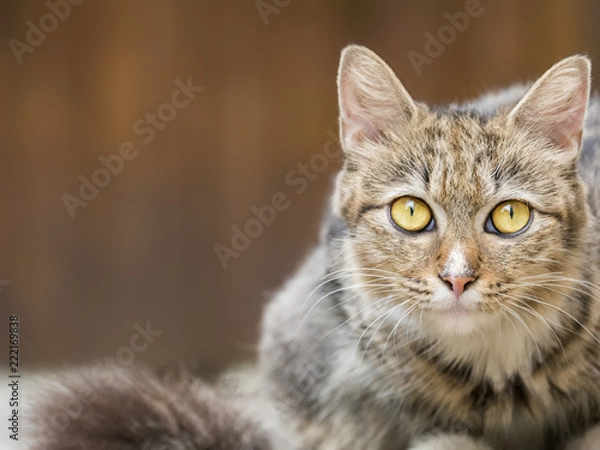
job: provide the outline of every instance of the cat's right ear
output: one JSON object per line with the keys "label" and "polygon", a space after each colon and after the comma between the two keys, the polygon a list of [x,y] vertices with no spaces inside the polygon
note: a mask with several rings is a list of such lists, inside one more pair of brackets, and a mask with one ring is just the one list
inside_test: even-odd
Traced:
{"label": "cat's right ear", "polygon": [[377,141],[386,131],[390,126],[397,126],[403,122],[407,124],[416,113],[418,108],[393,71],[382,59],[369,49],[356,45],[350,45],[342,51],[338,75],[338,88],[340,115],[340,131],[342,146],[346,152],[350,151],[366,141]]}

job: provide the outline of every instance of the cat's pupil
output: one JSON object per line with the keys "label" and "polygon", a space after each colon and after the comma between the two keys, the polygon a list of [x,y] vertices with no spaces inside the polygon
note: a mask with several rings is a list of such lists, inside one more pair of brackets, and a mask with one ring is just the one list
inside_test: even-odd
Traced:
{"label": "cat's pupil", "polygon": [[509,206],[509,210],[510,218],[513,219],[514,217],[514,210],[512,206]]}

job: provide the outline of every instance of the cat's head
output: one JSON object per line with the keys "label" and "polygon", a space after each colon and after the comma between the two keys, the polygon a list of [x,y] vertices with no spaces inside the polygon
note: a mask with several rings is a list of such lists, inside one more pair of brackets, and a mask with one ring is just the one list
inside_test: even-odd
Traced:
{"label": "cat's head", "polygon": [[584,191],[576,169],[590,87],[590,61],[584,56],[574,56],[557,63],[515,101],[497,108],[453,106],[435,110],[414,101],[386,63],[367,48],[352,45],[343,51],[338,78],[341,138],[346,160],[337,182],[334,206],[347,223],[348,231],[343,246],[346,273],[357,283],[379,316],[383,309],[395,320],[417,318],[422,326],[441,333],[474,333],[493,325],[503,318],[531,320],[537,314],[550,320],[558,314],[552,308],[561,308],[562,294],[572,287],[567,279],[580,277],[583,232],[590,219]]}

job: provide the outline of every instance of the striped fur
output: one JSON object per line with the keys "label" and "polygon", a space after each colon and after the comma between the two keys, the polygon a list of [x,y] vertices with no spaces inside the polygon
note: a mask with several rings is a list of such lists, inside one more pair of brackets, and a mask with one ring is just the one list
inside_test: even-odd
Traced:
{"label": "striped fur", "polygon": [[228,387],[214,388],[186,373],[159,375],[148,369],[140,367],[126,369],[117,365],[98,365],[41,376],[32,385],[37,386],[36,392],[28,391],[23,443],[29,450],[268,450],[272,448],[266,430],[256,414],[256,399],[247,397],[241,390]]}
{"label": "striped fur", "polygon": [[[581,144],[581,134],[589,93],[589,61],[581,56],[565,59],[548,71],[535,85],[513,88],[466,105],[431,108],[413,101],[388,66],[368,49],[352,46],[343,52],[340,73],[341,141],[347,156],[337,181],[331,220],[336,226],[295,277],[271,303],[265,314],[261,352],[267,394],[284,412],[281,425],[297,438],[298,448],[342,449],[470,448],[516,449],[560,449],[592,429],[600,419],[600,278],[598,213],[600,202],[600,101],[592,98]],[[431,208],[437,223],[433,231],[414,235],[397,230],[388,219],[391,201],[406,194],[423,199]],[[534,210],[529,230],[510,239],[485,232],[486,219],[496,204],[509,199],[525,200]],[[447,268],[467,271],[477,279],[461,298],[468,312],[448,309],[454,298],[438,275]]]}

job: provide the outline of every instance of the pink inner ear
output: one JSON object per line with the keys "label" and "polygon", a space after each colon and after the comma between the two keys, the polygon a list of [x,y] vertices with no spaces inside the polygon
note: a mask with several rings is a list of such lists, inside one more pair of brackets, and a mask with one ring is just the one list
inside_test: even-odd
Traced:
{"label": "pink inner ear", "polygon": [[548,138],[560,149],[575,152],[579,150],[589,95],[589,63],[584,57],[573,57],[562,61],[549,70],[531,89],[510,114],[515,123],[540,136]]}
{"label": "pink inner ear", "polygon": [[354,142],[357,142],[365,140],[375,140],[380,133],[370,122],[356,115],[345,118],[342,118],[343,128],[346,138]]}
{"label": "pink inner ear", "polygon": [[562,118],[558,120],[555,127],[552,127],[552,138],[556,145],[566,149],[581,145],[581,140],[583,123],[585,118],[587,97],[583,97],[576,101],[570,99],[569,103],[573,102],[575,107],[570,109],[563,113]]}
{"label": "pink inner ear", "polygon": [[376,111],[368,111],[368,105],[362,105],[356,94],[357,86],[354,85],[350,75],[346,72],[341,76],[340,97],[340,103],[342,127],[344,138],[348,143],[361,141],[365,139],[374,139],[378,136],[378,131],[372,120],[370,120],[366,117],[369,113],[376,114]]}

